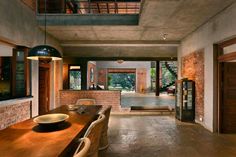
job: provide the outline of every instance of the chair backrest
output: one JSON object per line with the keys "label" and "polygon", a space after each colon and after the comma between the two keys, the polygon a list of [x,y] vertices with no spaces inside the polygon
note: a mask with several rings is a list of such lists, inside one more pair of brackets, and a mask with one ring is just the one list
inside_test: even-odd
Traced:
{"label": "chair backrest", "polygon": [[103,150],[107,148],[109,144],[108,139],[108,134],[107,136],[108,132],[108,126],[110,114],[112,106],[105,106],[105,108],[104,106],[100,112],[100,114],[104,114],[105,115],[105,119],[104,126],[102,130],[100,141],[99,148],[99,150]]}
{"label": "chair backrest", "polygon": [[105,116],[105,120],[104,124],[103,131],[107,131],[108,127],[108,126],[110,115],[111,110],[112,106],[105,106],[107,107],[103,107],[101,111],[98,113],[106,115]]}
{"label": "chair backrest", "polygon": [[87,154],[91,145],[91,142],[89,138],[85,137],[80,139],[80,143],[79,146],[78,146],[76,151],[75,152],[73,157],[87,157]]}
{"label": "chair backrest", "polygon": [[91,124],[87,130],[84,136],[85,137],[89,138],[91,142],[91,146],[88,153],[88,157],[96,157],[98,156],[98,152],[99,146],[102,130],[104,126],[105,119],[105,115],[101,114],[100,114],[98,118],[98,119],[91,123]]}
{"label": "chair backrest", "polygon": [[95,99],[78,99],[76,103],[76,105],[95,105],[96,103]]}

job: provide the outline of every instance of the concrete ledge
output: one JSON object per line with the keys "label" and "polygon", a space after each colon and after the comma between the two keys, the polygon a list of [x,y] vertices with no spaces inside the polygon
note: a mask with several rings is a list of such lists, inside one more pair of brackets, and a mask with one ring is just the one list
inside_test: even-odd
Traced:
{"label": "concrete ledge", "polygon": [[4,107],[9,106],[16,104],[19,104],[25,102],[32,101],[33,97],[31,96],[27,97],[17,98],[6,100],[0,101],[0,107]]}
{"label": "concrete ledge", "polygon": [[[115,15],[117,14],[111,15],[107,14],[97,15],[92,15],[69,14],[47,14],[47,25],[50,26],[59,26],[64,25],[62,26],[79,25],[138,25],[139,23],[139,16],[138,14],[128,15],[127,14],[121,15]],[[43,20],[45,19],[44,14],[39,14],[41,15],[37,15],[37,20],[39,25],[43,26],[45,21]]]}
{"label": "concrete ledge", "polygon": [[122,115],[127,116],[125,115],[130,116],[148,116],[152,115],[157,116],[173,116],[176,114],[173,112],[168,112],[170,113],[166,112],[165,113],[163,112],[144,112],[140,111],[138,112],[111,112],[111,115]]}

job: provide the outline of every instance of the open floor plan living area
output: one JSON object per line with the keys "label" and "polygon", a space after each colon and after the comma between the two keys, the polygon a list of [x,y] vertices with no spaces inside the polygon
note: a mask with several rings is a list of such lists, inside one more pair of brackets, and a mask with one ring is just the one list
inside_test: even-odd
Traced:
{"label": "open floor plan living area", "polygon": [[0,0],[0,157],[236,157],[236,19],[236,0]]}

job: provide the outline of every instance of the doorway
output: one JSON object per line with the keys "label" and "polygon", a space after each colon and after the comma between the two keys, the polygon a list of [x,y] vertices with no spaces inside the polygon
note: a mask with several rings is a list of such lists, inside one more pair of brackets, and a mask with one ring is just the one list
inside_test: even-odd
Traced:
{"label": "doorway", "polygon": [[50,65],[48,64],[43,64],[39,66],[39,115],[41,115],[47,113],[49,111],[50,97]]}
{"label": "doorway", "polygon": [[221,132],[224,133],[236,133],[236,62],[226,62],[222,64],[222,70],[223,68],[222,74],[223,72],[222,81],[222,86],[223,84],[222,93],[222,104],[220,109],[221,111]]}
{"label": "doorway", "polygon": [[217,64],[215,64],[215,74],[216,78],[218,78],[216,82],[215,81],[215,86],[217,89],[218,93],[215,93],[215,101],[218,105],[214,107],[215,118],[214,119],[214,129],[220,133],[236,133],[236,38],[231,39],[218,44],[215,44],[214,47],[215,56],[214,57]]}

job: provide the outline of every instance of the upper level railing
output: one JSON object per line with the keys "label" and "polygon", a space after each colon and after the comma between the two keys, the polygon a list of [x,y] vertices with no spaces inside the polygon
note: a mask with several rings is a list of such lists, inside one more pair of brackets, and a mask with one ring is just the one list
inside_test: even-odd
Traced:
{"label": "upper level railing", "polygon": [[[59,14],[139,14],[140,10],[141,0],[46,0],[46,13]],[[44,9],[45,4],[45,0],[38,0],[37,5],[37,11],[39,14],[45,12],[45,7]]]}

